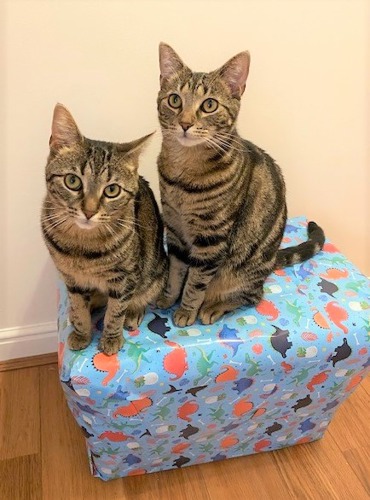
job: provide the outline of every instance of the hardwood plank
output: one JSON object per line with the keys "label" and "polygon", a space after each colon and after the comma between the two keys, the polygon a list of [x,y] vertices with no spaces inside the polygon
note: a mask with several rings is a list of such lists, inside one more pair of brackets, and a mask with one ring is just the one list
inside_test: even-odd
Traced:
{"label": "hardwood plank", "polygon": [[356,390],[338,409],[334,416],[333,420],[328,429],[328,433],[333,437],[342,452],[349,450],[355,447],[370,446],[369,418],[370,406],[370,392],[367,392],[365,385],[361,384]]}
{"label": "hardwood plank", "polygon": [[233,500],[263,498],[272,498],[275,500],[284,500],[292,497],[285,478],[281,474],[279,468],[274,461],[272,453],[262,453],[258,454],[213,463],[205,464],[201,466],[203,475],[206,479],[206,483],[210,498],[213,500]]}
{"label": "hardwood plank", "polygon": [[19,457],[7,460],[0,460],[0,498],[6,500],[41,500],[41,470],[40,455],[26,455],[28,456]]}
{"label": "hardwood plank", "polygon": [[40,426],[39,403],[39,368],[26,368],[26,369],[0,373],[0,460],[8,459],[40,453]]}
{"label": "hardwood plank", "polygon": [[354,448],[350,450],[344,451],[344,456],[352,468],[354,472],[361,482],[366,490],[370,499],[370,451],[368,447],[363,447],[359,448]]}
{"label": "hardwood plank", "polygon": [[361,384],[361,385],[370,396],[370,373],[364,380]]}
{"label": "hardwood plank", "polygon": [[57,362],[57,352],[50,353],[41,355],[39,355],[20,358],[4,361],[0,361],[0,372],[8,371],[13,370],[31,367],[40,366]]}
{"label": "hardwood plank", "polygon": [[181,469],[155,473],[132,477],[128,477],[121,479],[126,496],[124,498],[130,499],[134,498],[138,500],[210,500],[217,498],[209,496],[206,484],[210,478],[203,476],[204,471],[203,467],[191,466],[193,467],[185,467]]}
{"label": "hardwood plank", "polygon": [[368,500],[368,495],[365,488],[345,459],[332,436],[327,432],[323,439],[307,444],[286,448],[272,453],[279,467],[281,475],[284,476],[292,497],[296,499],[312,500],[325,499],[346,500],[351,497],[360,500]]}

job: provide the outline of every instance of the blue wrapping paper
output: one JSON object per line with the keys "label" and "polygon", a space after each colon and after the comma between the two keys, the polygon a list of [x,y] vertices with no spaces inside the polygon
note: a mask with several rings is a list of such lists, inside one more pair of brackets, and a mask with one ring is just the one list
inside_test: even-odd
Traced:
{"label": "blue wrapping paper", "polygon": [[[69,305],[65,286],[60,282],[59,319],[59,357],[60,377],[68,405],[86,438],[92,474],[104,480],[208,462],[304,443],[321,438],[339,404],[347,398],[369,371],[370,299],[369,281],[327,240],[322,252],[307,262],[274,272],[266,281],[264,299],[256,308],[244,307],[226,315],[213,325],[203,325],[198,322],[187,328],[177,328],[172,321],[172,310],[149,309],[139,329],[132,332],[123,331],[126,342],[118,354],[109,357],[99,352],[96,346],[103,327],[104,309],[93,314],[94,333],[91,345],[82,351],[69,351],[65,340],[72,329],[68,319]],[[301,217],[288,220],[282,246],[296,245],[306,239],[307,219]]]}

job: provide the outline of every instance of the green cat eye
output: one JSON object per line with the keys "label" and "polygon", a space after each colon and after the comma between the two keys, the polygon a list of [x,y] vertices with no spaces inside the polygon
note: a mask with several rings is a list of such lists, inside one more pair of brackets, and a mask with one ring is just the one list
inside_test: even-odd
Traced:
{"label": "green cat eye", "polygon": [[209,113],[211,113],[217,110],[219,105],[218,101],[212,98],[208,98],[202,103],[201,108],[204,112]]}
{"label": "green cat eye", "polygon": [[80,190],[82,186],[82,182],[80,178],[77,176],[73,174],[67,174],[64,178],[64,180],[66,187],[74,191],[78,191]]}
{"label": "green cat eye", "polygon": [[182,101],[180,96],[176,94],[171,94],[168,98],[168,102],[169,106],[175,109],[177,109],[181,107],[182,105]]}
{"label": "green cat eye", "polygon": [[117,184],[110,184],[112,185],[108,185],[104,190],[104,195],[109,198],[114,198],[118,196],[121,192],[121,187]]}

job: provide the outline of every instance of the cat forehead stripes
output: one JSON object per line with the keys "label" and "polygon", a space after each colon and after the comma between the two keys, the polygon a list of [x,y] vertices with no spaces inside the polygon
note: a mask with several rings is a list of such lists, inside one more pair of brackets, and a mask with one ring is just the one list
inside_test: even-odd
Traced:
{"label": "cat forehead stripes", "polygon": [[193,73],[180,88],[180,91],[185,93],[190,92],[194,93],[201,97],[208,93],[209,89],[205,81],[208,75],[205,73]]}
{"label": "cat forehead stripes", "polygon": [[88,174],[89,169],[94,177],[99,176],[97,175],[106,177],[109,182],[112,176],[111,161],[113,152],[112,145],[107,143],[105,147],[98,145],[96,146],[92,144],[88,148],[86,152],[86,161],[80,165],[80,170],[82,175]]}

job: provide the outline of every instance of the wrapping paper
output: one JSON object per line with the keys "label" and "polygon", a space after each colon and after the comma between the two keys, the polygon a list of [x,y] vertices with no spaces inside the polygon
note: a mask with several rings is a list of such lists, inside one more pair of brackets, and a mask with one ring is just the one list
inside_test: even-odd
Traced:
{"label": "wrapping paper", "polygon": [[[97,344],[103,327],[104,309],[93,314],[94,335],[91,345],[83,351],[70,351],[65,341],[72,328],[68,318],[69,306],[65,285],[60,282],[59,319],[59,358],[60,378],[70,410],[85,436],[92,474],[104,480],[209,462],[308,442],[321,438],[338,406],[350,395],[369,370],[370,312],[369,281],[327,240],[322,252],[307,262],[274,272],[266,281],[264,299],[256,308],[244,307],[226,315],[213,325],[202,325],[198,322],[187,328],[177,328],[172,321],[172,310],[149,309],[140,328],[132,332],[123,331],[126,342],[118,354],[109,357],[98,351]],[[307,219],[300,217],[288,220],[282,246],[290,246],[306,240]]]}

